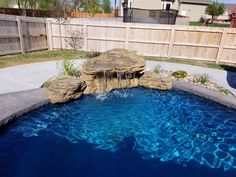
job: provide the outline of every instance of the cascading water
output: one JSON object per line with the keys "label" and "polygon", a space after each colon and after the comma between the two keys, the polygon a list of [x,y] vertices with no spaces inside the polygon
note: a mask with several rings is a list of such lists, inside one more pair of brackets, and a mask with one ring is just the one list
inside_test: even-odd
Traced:
{"label": "cascading water", "polygon": [[100,85],[100,89],[101,93],[99,93],[96,95],[96,99],[104,101],[102,100],[105,100],[107,98],[107,94],[106,89],[107,85],[107,81],[108,77],[107,79],[108,73],[104,70],[101,75],[101,77],[99,76],[102,81]]}

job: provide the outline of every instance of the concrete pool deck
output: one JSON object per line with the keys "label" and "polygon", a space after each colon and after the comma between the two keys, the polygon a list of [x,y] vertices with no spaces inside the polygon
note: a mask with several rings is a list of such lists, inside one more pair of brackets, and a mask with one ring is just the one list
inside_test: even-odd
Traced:
{"label": "concrete pool deck", "polygon": [[[50,61],[48,62],[44,62],[28,64],[11,67],[0,69],[0,94],[30,90],[40,88],[41,85],[50,78],[58,74],[60,65],[57,61]],[[231,91],[236,96],[236,73],[227,71],[214,69],[188,65],[184,64],[171,63],[167,62],[151,61],[146,61],[146,70],[150,70],[154,69],[157,65],[160,65],[162,69],[173,71],[180,70],[184,70],[191,74],[201,74],[205,73],[209,74],[211,80],[216,83],[226,88]],[[80,66],[87,60],[83,59],[74,61],[77,66]]]}
{"label": "concrete pool deck", "polygon": [[31,90],[30,90],[0,95],[0,101],[1,105],[0,108],[0,127],[4,125],[18,117],[24,114],[40,107],[44,105],[49,103],[48,99],[45,95],[46,90],[42,88]]}

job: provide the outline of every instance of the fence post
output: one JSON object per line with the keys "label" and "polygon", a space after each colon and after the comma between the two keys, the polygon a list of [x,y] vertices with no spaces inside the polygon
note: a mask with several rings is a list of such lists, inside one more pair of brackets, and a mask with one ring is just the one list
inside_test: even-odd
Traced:
{"label": "fence post", "polygon": [[217,55],[216,60],[217,65],[220,61],[220,57],[222,56],[223,48],[224,43],[227,32],[226,33],[226,29],[225,27],[222,33],[220,42]]}
{"label": "fence post", "polygon": [[174,43],[175,32],[175,28],[173,25],[171,28],[171,32],[169,44],[167,57],[170,58],[171,58],[172,54],[173,45]]}
{"label": "fence post", "polygon": [[128,26],[126,26],[126,30],[125,43],[125,49],[129,50],[129,37],[130,27]]}
{"label": "fence post", "polygon": [[47,19],[46,22],[47,37],[47,41],[48,47],[49,50],[53,50],[52,41],[52,35],[51,30],[52,26],[51,25],[51,21]]}
{"label": "fence post", "polygon": [[87,26],[86,21],[83,25],[84,41],[84,50],[87,51],[88,50],[88,46],[87,35]]}
{"label": "fence post", "polygon": [[21,17],[16,17],[17,21],[18,29],[20,44],[21,52],[23,55],[25,53],[24,40],[23,36],[22,29]]}

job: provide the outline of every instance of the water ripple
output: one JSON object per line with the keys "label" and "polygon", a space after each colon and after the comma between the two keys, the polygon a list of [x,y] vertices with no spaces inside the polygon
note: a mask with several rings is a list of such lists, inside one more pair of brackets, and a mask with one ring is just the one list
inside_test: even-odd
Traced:
{"label": "water ripple", "polygon": [[50,134],[54,134],[67,139],[72,143],[77,143],[82,140],[94,145],[94,147],[105,150],[113,151],[117,151],[121,149],[119,145],[123,142],[125,138],[134,137],[134,144],[133,149],[142,155],[143,159],[158,159],[163,162],[172,161],[185,166],[188,162],[193,161],[211,168],[220,168],[227,170],[236,168],[236,111],[224,107],[196,96],[181,91],[175,90],[164,92],[135,88],[137,89],[118,90],[105,94],[85,96],[80,100],[61,105],[49,105],[24,116],[25,119],[20,120],[10,132],[21,133],[24,137],[39,136]]}

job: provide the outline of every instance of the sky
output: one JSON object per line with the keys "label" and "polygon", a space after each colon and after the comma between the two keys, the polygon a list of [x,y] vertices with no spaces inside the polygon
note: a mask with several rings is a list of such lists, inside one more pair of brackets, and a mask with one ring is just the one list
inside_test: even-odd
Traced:
{"label": "sky", "polygon": [[[236,4],[236,0],[218,0],[219,2],[228,3],[232,3]],[[113,7],[114,5],[115,0],[110,0],[112,5]],[[118,5],[120,0],[117,0],[117,5]],[[144,1],[146,0],[142,0]]]}

